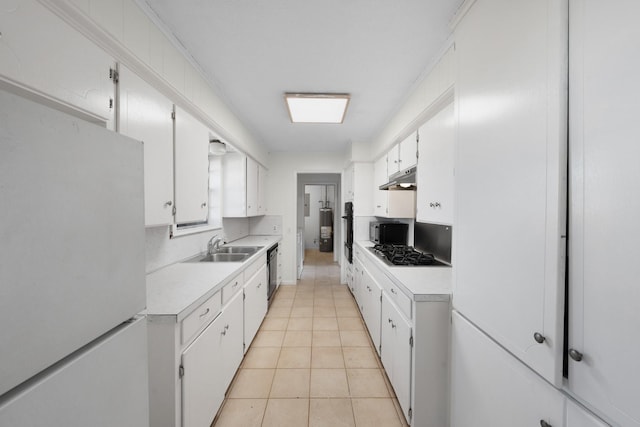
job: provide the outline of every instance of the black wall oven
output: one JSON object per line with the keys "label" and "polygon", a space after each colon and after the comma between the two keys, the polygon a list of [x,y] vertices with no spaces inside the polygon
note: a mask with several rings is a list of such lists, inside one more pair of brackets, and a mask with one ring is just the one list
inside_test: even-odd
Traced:
{"label": "black wall oven", "polygon": [[341,217],[345,220],[345,256],[348,262],[351,263],[353,262],[352,248],[353,244],[353,202],[346,202],[345,204],[344,211],[345,215]]}

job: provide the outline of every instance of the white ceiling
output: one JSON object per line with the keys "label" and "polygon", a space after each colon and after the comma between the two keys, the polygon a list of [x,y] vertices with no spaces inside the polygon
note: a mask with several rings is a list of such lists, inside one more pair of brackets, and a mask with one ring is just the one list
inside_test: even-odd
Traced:
{"label": "white ceiling", "polygon": [[[219,94],[260,143],[266,144],[268,151],[343,151],[350,141],[370,141],[378,134],[398,109],[434,59],[441,51],[450,35],[449,22],[463,0],[146,0],[149,6],[197,62]],[[350,93],[352,98],[343,124],[294,124],[290,122],[283,97],[285,92],[319,92]]]}

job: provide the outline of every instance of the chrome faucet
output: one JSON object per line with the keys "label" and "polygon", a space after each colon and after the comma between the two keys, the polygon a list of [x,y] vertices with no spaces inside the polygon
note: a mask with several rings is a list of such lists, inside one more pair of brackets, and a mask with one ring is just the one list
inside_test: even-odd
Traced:
{"label": "chrome faucet", "polygon": [[222,239],[216,235],[215,235],[208,241],[207,248],[207,254],[210,255],[214,253],[219,250],[220,243]]}

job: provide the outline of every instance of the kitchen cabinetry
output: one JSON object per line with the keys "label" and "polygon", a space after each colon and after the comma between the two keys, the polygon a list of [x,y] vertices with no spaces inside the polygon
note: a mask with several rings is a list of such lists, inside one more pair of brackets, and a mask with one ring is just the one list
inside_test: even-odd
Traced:
{"label": "kitchen cabinetry", "polygon": [[[455,178],[456,204],[454,255],[456,267],[454,306],[467,318],[554,385],[561,386],[562,366],[566,176],[567,58],[567,1],[479,0],[464,10],[464,16],[455,29],[457,66],[456,103],[458,122]],[[479,255],[479,248],[492,259],[500,262],[488,262],[487,257]]]}
{"label": "kitchen cabinetry", "polygon": [[373,163],[367,162],[353,162],[345,173],[347,181],[347,190],[351,194],[347,193],[348,201],[353,201],[354,216],[373,216],[373,193],[371,183],[373,180]]}
{"label": "kitchen cabinetry", "polygon": [[[413,270],[420,277],[418,287],[427,293],[418,295],[409,293],[397,283],[398,279],[392,270],[413,281],[417,276],[410,271],[411,267],[389,268],[378,258],[357,243],[354,247],[354,292],[370,335],[397,396],[405,417],[413,426],[448,426],[449,388],[449,367],[450,299],[448,293],[451,289],[447,286],[446,296],[442,294],[444,289],[438,285],[434,288],[435,277],[448,277],[447,284],[450,279],[450,269],[440,270],[436,267],[420,268],[420,272]],[[435,290],[438,294],[428,294],[429,290]]]}
{"label": "kitchen cabinetry", "polygon": [[373,190],[374,216],[389,218],[415,218],[415,198],[416,194],[414,191],[402,190],[394,191],[384,190],[379,190],[379,186],[388,182],[387,167],[387,157],[382,157],[374,163],[374,185]]}
{"label": "kitchen cabinetry", "polygon": [[453,311],[451,394],[452,398],[451,427],[493,426],[498,427],[511,427],[515,425],[546,426],[558,427],[563,425],[564,396],[504,350],[457,312]]}
{"label": "kitchen cabinetry", "polygon": [[226,153],[223,162],[223,217],[247,217],[261,215],[265,213],[266,209],[264,199],[266,169],[260,165],[254,160],[240,153]]}
{"label": "kitchen cabinetry", "polygon": [[247,351],[261,324],[267,312],[267,289],[268,289],[266,265],[262,260],[260,269],[251,276],[245,278],[244,295],[244,311],[245,315],[244,332],[244,350]]}
{"label": "kitchen cabinetry", "polygon": [[609,427],[607,424],[570,399],[567,399],[564,427]]}
{"label": "kitchen cabinetry", "polygon": [[412,415],[411,402],[411,368],[413,340],[411,323],[407,321],[391,301],[388,293],[383,293],[381,302],[380,353],[382,362],[388,377],[394,388],[399,403],[407,420],[411,420]]}
{"label": "kitchen cabinetry", "polygon": [[180,224],[206,221],[208,214],[208,187],[209,165],[208,158],[209,130],[204,125],[176,105],[174,117],[175,138],[174,143],[175,187],[175,223]]}
{"label": "kitchen cabinetry", "polygon": [[173,123],[172,119],[173,103],[147,83],[121,64],[119,68],[119,133],[144,142],[144,182],[145,204],[145,226],[167,225],[173,223]]}
{"label": "kitchen cabinetry", "polygon": [[115,130],[115,84],[110,78],[110,69],[115,67],[115,60],[54,14],[39,2],[34,0],[25,0],[11,4],[4,4],[0,13],[0,28],[2,28],[2,42],[0,46],[0,79],[40,95],[49,100],[53,100],[58,109],[71,109],[90,121],[103,124],[109,129]]}
{"label": "kitchen cabinetry", "polygon": [[417,158],[418,146],[418,135],[416,131],[414,131],[399,143],[393,146],[387,153],[387,167],[388,177],[395,173],[406,169],[417,164],[418,156]]}
{"label": "kitchen cabinetry", "polygon": [[640,72],[640,57],[628,54],[640,44],[640,30],[634,20],[640,13],[640,3],[629,1],[614,5],[590,0],[573,0],[570,4],[570,147],[570,199],[569,332],[568,382],[570,390],[588,405],[610,419],[613,425],[640,426],[640,408],[637,403],[640,392],[640,371],[635,368],[640,357],[640,342],[637,338],[640,314],[638,310],[640,265],[637,261],[640,256],[638,219],[640,215],[640,171],[637,166],[640,150],[637,141],[637,115],[640,110],[640,82],[637,77]]}
{"label": "kitchen cabinetry", "polygon": [[419,129],[419,139],[420,156],[418,160],[417,177],[417,185],[416,220],[420,222],[453,225],[454,173],[454,148],[455,138],[454,105],[452,103],[446,106]]}
{"label": "kitchen cabinetry", "polygon": [[193,427],[209,425],[213,419],[223,401],[225,392],[233,377],[234,373],[242,358],[242,294],[238,293],[229,303],[224,310],[183,352],[181,365],[182,381],[183,410],[182,414],[184,427]]}
{"label": "kitchen cabinetry", "polygon": [[268,176],[268,170],[260,164],[258,166],[258,177],[257,181],[258,191],[258,206],[257,215],[264,215],[267,213],[266,198],[266,192]]}

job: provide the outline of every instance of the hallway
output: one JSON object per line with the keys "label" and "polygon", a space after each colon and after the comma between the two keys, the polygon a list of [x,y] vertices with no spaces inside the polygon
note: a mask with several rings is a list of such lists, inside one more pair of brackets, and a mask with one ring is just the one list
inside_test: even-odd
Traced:
{"label": "hallway", "polygon": [[333,254],[307,250],[305,256],[305,264],[302,277],[295,286],[280,286],[275,299],[235,378],[228,391],[223,407],[213,425],[217,427],[265,427],[269,426],[286,427],[394,427],[406,426],[393,392],[371,343],[358,309],[347,287],[340,284],[340,268],[333,260]]}

